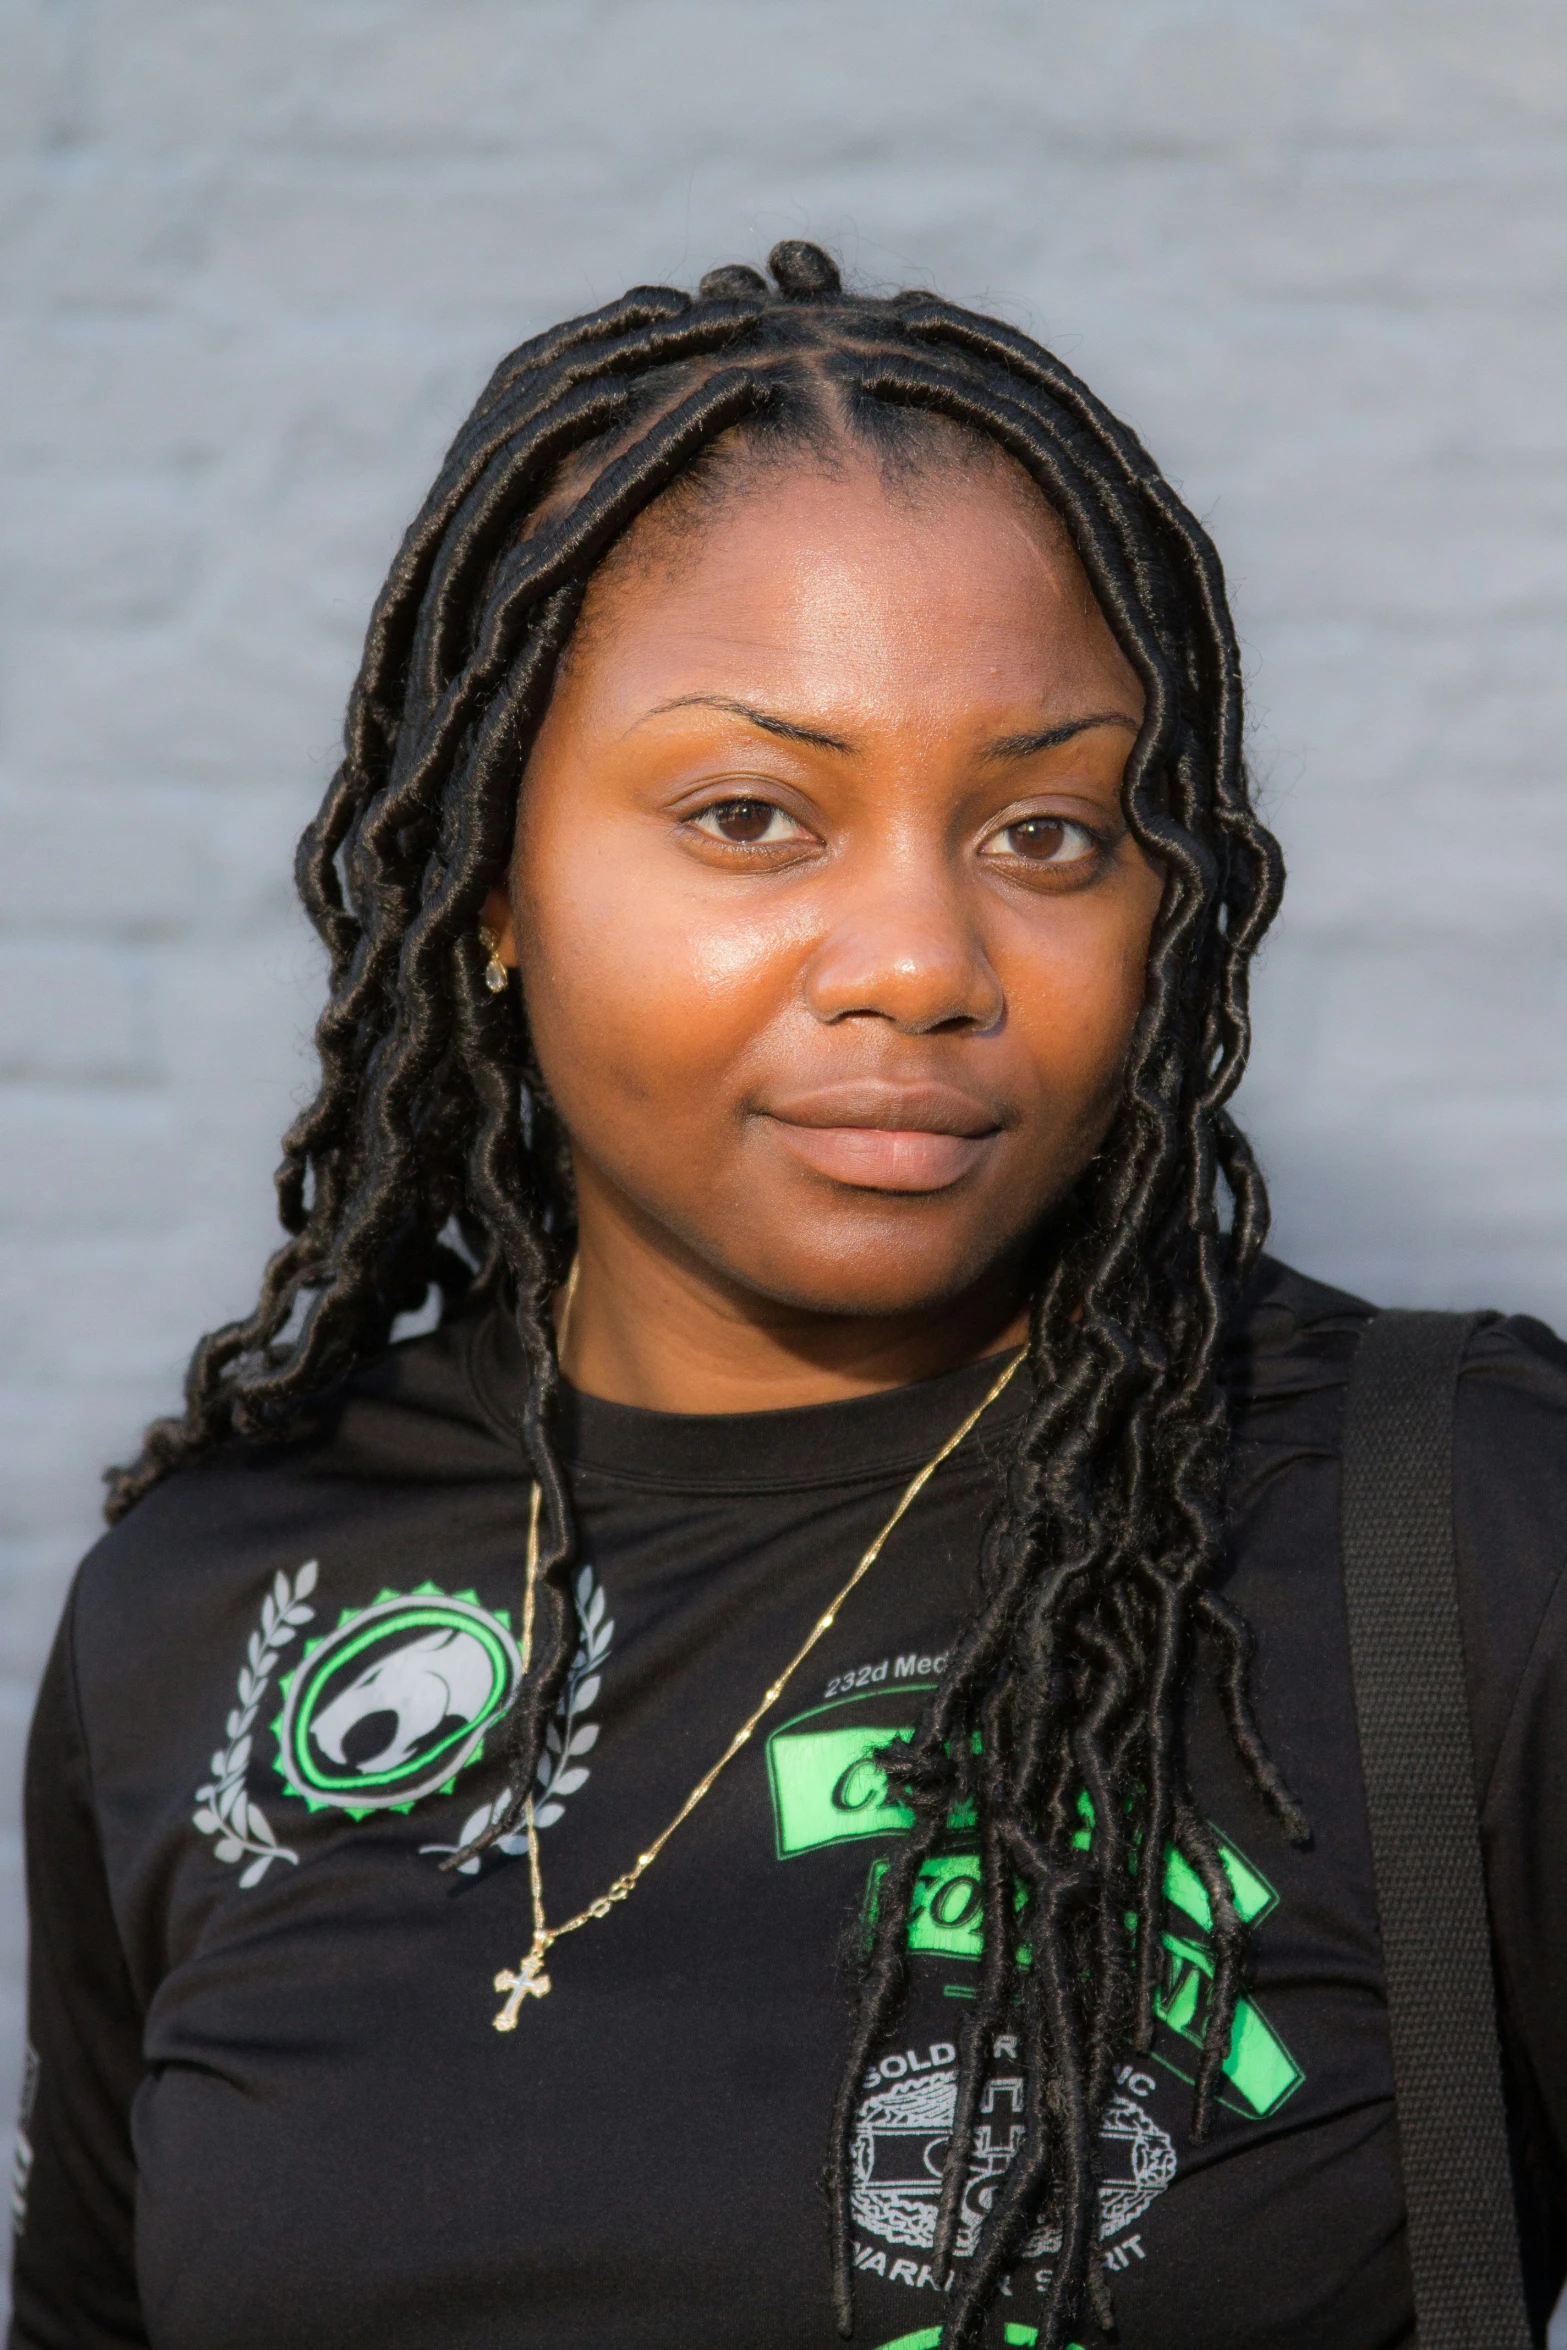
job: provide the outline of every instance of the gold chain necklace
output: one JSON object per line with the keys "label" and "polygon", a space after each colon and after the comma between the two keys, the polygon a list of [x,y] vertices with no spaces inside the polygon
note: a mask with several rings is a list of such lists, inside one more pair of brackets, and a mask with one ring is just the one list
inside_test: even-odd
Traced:
{"label": "gold chain necklace", "polygon": [[[629,1896],[669,1841],[747,1742],[878,1558],[886,1542],[933,1475],[961,1443],[1008,1385],[1024,1358],[1021,1350],[930,1460],[915,1475],[849,1577],[783,1671],[713,1765],[695,1785],[664,1829],[599,1898],[557,1926],[546,1925],[532,1792],[524,1804],[532,1906],[532,1944],[517,1969],[497,1972],[493,1988],[507,1997],[493,2021],[496,2031],[514,2031],[523,1999],[548,1995],[552,1986],[544,1963],[555,1943],[608,1913]],[[539,1554],[540,1488],[535,1482],[531,1501],[521,1654],[522,1673],[527,1673],[531,1659]],[[576,1280],[574,1267],[562,1316],[561,1342]]]}

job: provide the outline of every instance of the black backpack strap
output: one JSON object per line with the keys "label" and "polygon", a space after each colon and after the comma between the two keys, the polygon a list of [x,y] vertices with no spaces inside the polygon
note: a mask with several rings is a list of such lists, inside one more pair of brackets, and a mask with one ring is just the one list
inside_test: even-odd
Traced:
{"label": "black backpack strap", "polygon": [[1343,1559],[1352,1669],[1379,1911],[1419,2350],[1530,2350],[1511,2178],[1458,1601],[1452,1482],[1453,1407],[1460,1361],[1481,1316],[1392,1311],[1377,1316],[1361,1338],[1349,1385],[1343,1452]]}

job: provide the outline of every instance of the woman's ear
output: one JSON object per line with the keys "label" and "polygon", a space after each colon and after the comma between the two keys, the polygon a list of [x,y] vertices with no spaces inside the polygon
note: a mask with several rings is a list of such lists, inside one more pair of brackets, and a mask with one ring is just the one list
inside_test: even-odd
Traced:
{"label": "woman's ear", "polygon": [[516,969],[518,960],[510,901],[504,889],[497,886],[486,900],[481,916],[481,925],[494,941],[493,954],[509,969]]}

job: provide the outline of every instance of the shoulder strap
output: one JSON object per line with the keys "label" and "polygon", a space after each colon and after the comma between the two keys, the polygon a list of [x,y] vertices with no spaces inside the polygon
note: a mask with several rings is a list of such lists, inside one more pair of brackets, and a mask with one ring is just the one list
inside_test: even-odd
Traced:
{"label": "shoulder strap", "polygon": [[1382,1940],[1419,2350],[1530,2350],[1531,2333],[1522,2290],[1507,2139],[1458,1602],[1452,1495],[1452,1422],[1458,1369],[1469,1338],[1484,1317],[1420,1312],[1380,1313],[1361,1338],[1349,1385],[1343,1453],[1343,1560],[1352,1668]]}

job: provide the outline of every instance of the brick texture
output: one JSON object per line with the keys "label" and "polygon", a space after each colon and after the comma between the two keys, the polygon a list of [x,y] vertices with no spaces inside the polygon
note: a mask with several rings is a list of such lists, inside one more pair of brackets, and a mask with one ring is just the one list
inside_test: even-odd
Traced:
{"label": "brick texture", "polygon": [[933,282],[1041,332],[1139,426],[1221,540],[1251,661],[1254,759],[1294,871],[1289,904],[1260,974],[1258,1059],[1242,1100],[1274,1181],[1282,1252],[1385,1301],[1502,1305],[1567,1319],[1562,903],[1567,585],[1567,22],[1542,0],[1124,0],[1113,9],[1029,0],[268,0],[0,0],[0,282],[3,649],[0,653],[0,1282],[7,1344],[0,1368],[0,2065],[11,2068],[20,2030],[15,1779],[30,1693],[72,1561],[94,1529],[97,1471],[171,1395],[192,1334],[247,1302],[269,1236],[274,1142],[304,1085],[318,963],[288,899],[289,847],[325,776],[369,598],[452,429],[503,347],[625,285],[761,254],[779,234],[816,234],[872,283]]}

